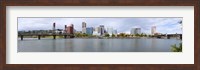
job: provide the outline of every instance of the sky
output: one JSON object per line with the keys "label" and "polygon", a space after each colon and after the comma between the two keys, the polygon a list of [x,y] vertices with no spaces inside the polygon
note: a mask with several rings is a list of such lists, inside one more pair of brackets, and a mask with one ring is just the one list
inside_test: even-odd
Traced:
{"label": "sky", "polygon": [[110,27],[117,30],[118,33],[126,33],[130,34],[131,29],[134,28],[141,28],[141,32],[143,33],[150,34],[151,32],[151,28],[152,26],[156,26],[156,32],[166,34],[182,33],[182,25],[178,23],[184,18],[176,18],[172,17],[168,18],[128,18],[130,17],[126,18],[63,18],[65,17],[59,18],[54,18],[56,17],[50,18],[25,18],[27,17],[23,18],[21,17],[19,18],[18,19],[18,31],[39,30],[50,30],[53,28],[53,24],[55,21],[56,25],[56,29],[64,29],[64,25],[68,25],[73,24],[75,29],[78,31],[81,31],[82,29],[82,22],[86,22],[88,28],[89,27],[95,27],[95,28],[99,26],[100,25],[104,25],[105,28]]}

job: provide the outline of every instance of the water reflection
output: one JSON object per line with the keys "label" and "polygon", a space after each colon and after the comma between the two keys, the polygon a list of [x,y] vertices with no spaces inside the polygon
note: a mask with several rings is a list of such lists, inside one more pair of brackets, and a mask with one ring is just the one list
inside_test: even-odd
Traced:
{"label": "water reflection", "polygon": [[19,40],[18,41],[18,52],[170,52],[170,48],[172,44],[176,44],[178,45],[181,41],[182,40],[172,39],[55,39],[57,40],[49,39],[43,39],[39,40],[35,39],[24,39],[23,41]]}

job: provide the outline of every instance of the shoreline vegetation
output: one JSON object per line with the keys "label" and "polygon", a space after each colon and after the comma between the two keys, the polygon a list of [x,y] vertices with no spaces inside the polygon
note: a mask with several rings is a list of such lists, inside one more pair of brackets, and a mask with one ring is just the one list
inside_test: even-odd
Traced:
{"label": "shoreline vegetation", "polygon": [[[68,39],[166,39],[168,38],[163,38],[149,37],[75,37],[73,38],[65,38]],[[24,36],[24,38],[39,38],[36,36]],[[42,37],[41,35],[41,38],[46,38],[53,39],[53,36],[48,36]],[[56,36],[57,39],[64,39],[64,37],[62,36]],[[176,38],[172,38],[170,39],[174,39]],[[18,38],[20,38],[19,36]],[[179,40],[180,40],[180,39],[179,38]]]}
{"label": "shoreline vegetation", "polygon": [[173,44],[175,45],[171,45],[171,51],[174,52],[182,52],[182,43],[179,43],[179,45]]}
{"label": "shoreline vegetation", "polygon": [[[91,35],[83,33],[84,34],[80,33],[75,33],[73,37],[69,37],[73,39],[73,38],[77,39],[75,38],[88,39],[135,39],[139,38],[137,39],[144,38],[148,38],[146,39],[150,38],[163,39],[167,39],[167,37],[158,37],[158,35],[152,35],[142,34],[144,33],[140,34],[128,34],[122,33],[114,35],[115,34],[108,35],[110,34],[105,34],[101,36],[95,35]],[[38,36],[37,35],[34,35],[30,36],[22,36],[25,38],[38,38]],[[53,38],[53,36],[49,36],[41,35],[41,38]],[[61,35],[57,35],[56,38],[65,38],[65,37]],[[20,38],[20,36],[17,37]],[[69,38],[68,36],[67,39]]]}

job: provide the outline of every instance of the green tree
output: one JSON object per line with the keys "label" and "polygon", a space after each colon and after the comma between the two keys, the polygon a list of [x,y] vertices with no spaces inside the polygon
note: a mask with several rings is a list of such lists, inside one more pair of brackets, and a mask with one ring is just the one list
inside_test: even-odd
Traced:
{"label": "green tree", "polygon": [[143,37],[145,35],[142,33],[141,32],[140,37]]}
{"label": "green tree", "polygon": [[130,34],[126,34],[126,37],[130,37],[131,35]]}
{"label": "green tree", "polygon": [[113,35],[112,33],[112,37],[115,37],[114,33]]}
{"label": "green tree", "polygon": [[109,37],[110,36],[107,32],[105,35],[105,37]]}
{"label": "green tree", "polygon": [[134,35],[137,37],[140,36],[138,33]]}
{"label": "green tree", "polygon": [[121,37],[125,37],[125,33],[120,33],[119,36]]}
{"label": "green tree", "polygon": [[119,33],[118,35],[117,33],[117,37],[120,37]]}
{"label": "green tree", "polygon": [[89,35],[85,33],[83,33],[82,36],[84,37],[88,37]]}
{"label": "green tree", "polygon": [[82,34],[80,33],[75,33],[75,36],[78,37],[82,37]]}
{"label": "green tree", "polygon": [[176,44],[172,45],[171,46],[171,51],[176,52],[182,52],[182,43],[180,43],[179,46],[176,46]]}
{"label": "green tree", "polygon": [[144,37],[147,37],[147,34],[144,34]]}

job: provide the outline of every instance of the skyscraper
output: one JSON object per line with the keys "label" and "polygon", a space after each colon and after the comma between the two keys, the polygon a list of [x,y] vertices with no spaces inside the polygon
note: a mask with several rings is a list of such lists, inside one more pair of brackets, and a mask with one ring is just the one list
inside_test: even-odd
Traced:
{"label": "skyscraper", "polygon": [[54,21],[53,26],[53,34],[55,34],[56,28],[55,30],[56,23]]}
{"label": "skyscraper", "polygon": [[82,33],[86,33],[86,23],[84,22],[82,22]]}
{"label": "skyscraper", "polygon": [[64,32],[67,33],[67,25],[65,25],[65,27]]}
{"label": "skyscraper", "polygon": [[156,32],[156,26],[152,26],[151,30],[151,34],[154,35]]}
{"label": "skyscraper", "polygon": [[86,28],[86,23],[84,22],[82,22],[82,28]]}
{"label": "skyscraper", "polygon": [[93,28],[94,32],[93,30],[93,35],[99,36],[100,34],[100,27],[96,27],[94,30]]}
{"label": "skyscraper", "polygon": [[104,35],[105,32],[104,25],[100,25],[100,35]]}

